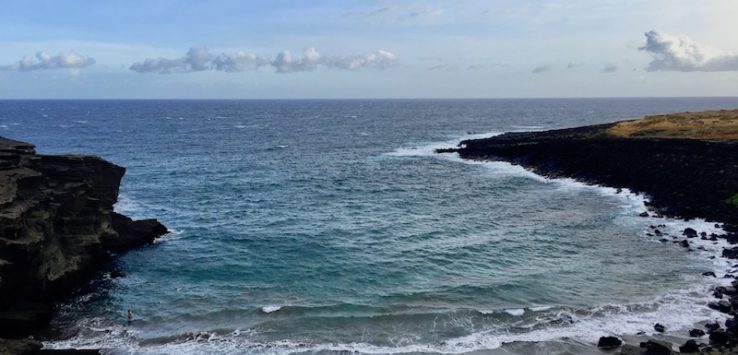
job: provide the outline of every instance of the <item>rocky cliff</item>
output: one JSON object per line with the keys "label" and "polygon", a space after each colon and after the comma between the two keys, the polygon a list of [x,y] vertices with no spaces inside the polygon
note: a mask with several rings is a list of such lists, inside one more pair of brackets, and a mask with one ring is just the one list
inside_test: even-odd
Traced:
{"label": "rocky cliff", "polygon": [[490,138],[462,141],[458,148],[443,149],[438,152],[458,152],[461,157],[469,159],[500,160],[520,165],[547,177],[572,177],[584,182],[619,188],[628,188],[635,192],[648,194],[652,209],[658,213],[670,216],[690,219],[698,218],[738,225],[738,206],[730,201],[738,192],[738,141],[683,138],[639,137],[626,137],[609,134],[615,124],[609,124],[540,132],[509,133]]}
{"label": "rocky cliff", "polygon": [[0,137],[0,336],[24,336],[50,319],[53,303],[87,282],[111,255],[148,243],[167,232],[166,228],[155,220],[134,221],[113,211],[113,205],[117,200],[120,182],[125,172],[124,168],[97,157],[70,155],[61,156],[37,155],[33,145]]}

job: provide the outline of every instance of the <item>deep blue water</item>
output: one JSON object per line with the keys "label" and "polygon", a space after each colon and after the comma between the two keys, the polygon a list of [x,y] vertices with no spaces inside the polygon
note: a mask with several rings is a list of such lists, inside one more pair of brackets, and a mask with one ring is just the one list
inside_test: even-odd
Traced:
{"label": "deep blue water", "polygon": [[[155,245],[130,252],[116,261],[129,276],[106,282],[107,289],[69,301],[54,322],[66,339],[48,345],[104,347],[115,353],[270,353],[354,351],[375,353],[418,352],[452,353],[496,349],[502,342],[552,340],[573,337],[586,344],[602,334],[647,332],[655,321],[666,322],[673,330],[719,316],[704,306],[703,291],[710,286],[698,278],[700,272],[716,267],[701,252],[690,253],[644,235],[650,223],[668,223],[675,232],[684,223],[635,217],[643,209],[641,197],[566,181],[546,180],[504,163],[469,163],[452,156],[432,154],[434,147],[451,146],[463,138],[507,131],[569,127],[668,112],[738,107],[738,98],[665,99],[204,101],[0,101],[0,135],[34,143],[40,153],[93,153],[128,168],[117,208],[134,217],[156,217],[175,232]],[[124,313],[131,308],[137,319],[128,325]]]}

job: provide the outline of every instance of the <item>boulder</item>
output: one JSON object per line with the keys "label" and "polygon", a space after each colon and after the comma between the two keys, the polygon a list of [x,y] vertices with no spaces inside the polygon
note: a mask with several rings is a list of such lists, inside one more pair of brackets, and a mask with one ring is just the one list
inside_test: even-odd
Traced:
{"label": "boulder", "polygon": [[682,234],[688,238],[696,238],[698,235],[697,231],[692,228],[685,228]]}
{"label": "boulder", "polygon": [[607,349],[611,349],[616,348],[622,345],[622,341],[618,338],[613,336],[602,336],[601,338],[600,336],[597,346],[600,348]]}
{"label": "boulder", "polygon": [[145,245],[152,244],[156,238],[168,233],[167,227],[154,219],[135,220],[112,211],[111,216],[112,227],[117,233],[117,235],[107,235],[102,240],[104,246],[109,250],[115,252],[119,252],[128,250]]}
{"label": "boulder", "polygon": [[720,329],[720,324],[717,322],[710,322],[705,324],[705,328],[707,329],[707,333],[711,333]]}
{"label": "boulder", "polygon": [[725,300],[720,300],[720,301],[708,303],[708,307],[717,311],[725,313],[730,313],[732,306],[731,308],[731,303]]}
{"label": "boulder", "polygon": [[734,247],[732,248],[724,248],[722,252],[722,256],[731,259],[738,259],[738,247]]}
{"label": "boulder", "polygon": [[727,345],[730,341],[731,338],[729,334],[724,331],[720,330],[717,330],[712,332],[709,337],[711,344],[717,345],[719,346],[723,346]]}
{"label": "boulder", "polygon": [[700,352],[700,348],[696,342],[695,340],[687,340],[683,345],[679,347],[679,351],[682,353],[696,353]]}
{"label": "boulder", "polygon": [[673,354],[672,344],[668,342],[656,340],[650,340],[645,343],[646,350],[645,354],[650,355],[669,355]]}

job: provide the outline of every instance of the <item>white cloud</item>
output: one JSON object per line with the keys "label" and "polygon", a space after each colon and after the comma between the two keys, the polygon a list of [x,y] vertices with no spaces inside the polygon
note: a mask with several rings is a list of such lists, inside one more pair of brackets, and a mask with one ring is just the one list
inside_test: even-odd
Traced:
{"label": "white cloud", "polygon": [[646,69],[650,71],[681,71],[685,72],[700,71],[706,72],[717,71],[738,71],[738,55],[733,54],[698,44],[685,36],[676,36],[661,32],[653,31],[645,33],[646,39],[646,43],[640,50],[650,53],[653,58]]}
{"label": "white cloud", "polygon": [[269,65],[271,64],[270,60],[262,57],[254,53],[239,51],[232,54],[226,54],[224,53],[213,59],[212,64],[213,68],[216,70],[228,72],[240,72],[250,70],[255,70],[262,66]]}
{"label": "white cloud", "polygon": [[60,53],[57,55],[51,55],[45,51],[40,51],[36,53],[35,59],[25,57],[13,64],[0,66],[0,70],[11,71],[27,71],[47,69],[79,69],[93,65],[95,61],[92,57],[84,56],[72,51],[65,53]]}
{"label": "white cloud", "polygon": [[212,57],[208,52],[207,48],[203,47],[192,47],[184,57],[175,59],[157,58],[148,58],[141,62],[137,62],[129,66],[131,70],[141,73],[157,73],[161,74],[178,73],[184,73],[196,71],[203,71],[209,69],[209,62]]}
{"label": "white cloud", "polygon": [[340,57],[324,57],[313,47],[305,49],[301,57],[294,56],[288,51],[281,52],[272,60],[254,53],[241,51],[230,54],[224,53],[218,56],[213,56],[209,54],[206,48],[191,48],[185,57],[174,59],[159,58],[155,59],[149,58],[131,65],[130,69],[140,73],[157,73],[161,74],[178,73],[186,73],[195,71],[214,70],[228,72],[241,72],[251,70],[256,70],[264,66],[272,66],[277,73],[291,73],[315,70],[320,66],[332,69],[349,70],[357,70],[367,68],[384,69],[395,63],[397,59],[393,53],[381,50],[365,55],[356,55]]}
{"label": "white cloud", "polygon": [[327,58],[324,64],[331,67],[348,70],[356,70],[366,68],[384,69],[394,64],[397,59],[394,53],[382,50],[377,51],[368,55],[358,56],[353,56],[333,58]]}

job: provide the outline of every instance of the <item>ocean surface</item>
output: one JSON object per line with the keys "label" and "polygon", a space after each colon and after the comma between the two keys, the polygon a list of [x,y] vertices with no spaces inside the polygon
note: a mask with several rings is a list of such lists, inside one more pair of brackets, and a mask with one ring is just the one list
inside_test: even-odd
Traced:
{"label": "ocean surface", "polygon": [[[683,247],[646,235],[650,224],[667,224],[663,229],[676,234],[686,226],[697,226],[699,231],[715,231],[713,224],[638,217],[645,197],[565,180],[548,180],[506,163],[468,162],[452,154],[434,155],[433,148],[454,146],[462,139],[513,131],[558,128],[606,122],[656,113],[738,107],[737,98],[664,98],[650,99],[387,100],[207,101],[0,101],[0,135],[34,143],[40,153],[94,153],[127,168],[116,209],[137,218],[156,217],[174,232],[154,245],[121,255],[112,266],[127,272],[127,278],[111,279],[103,274],[95,282],[99,291],[74,297],[62,306],[53,323],[55,337],[46,346],[104,348],[112,354],[233,353],[263,354],[404,353],[483,353],[518,349],[515,344],[539,342],[589,347],[600,335],[650,333],[657,321],[676,333],[698,322],[723,317],[705,306],[710,285],[723,281],[699,276],[703,271],[724,269],[727,265],[709,258],[721,245],[706,245],[706,251],[686,252]],[[125,320],[128,308],[135,314],[132,323]]]}

